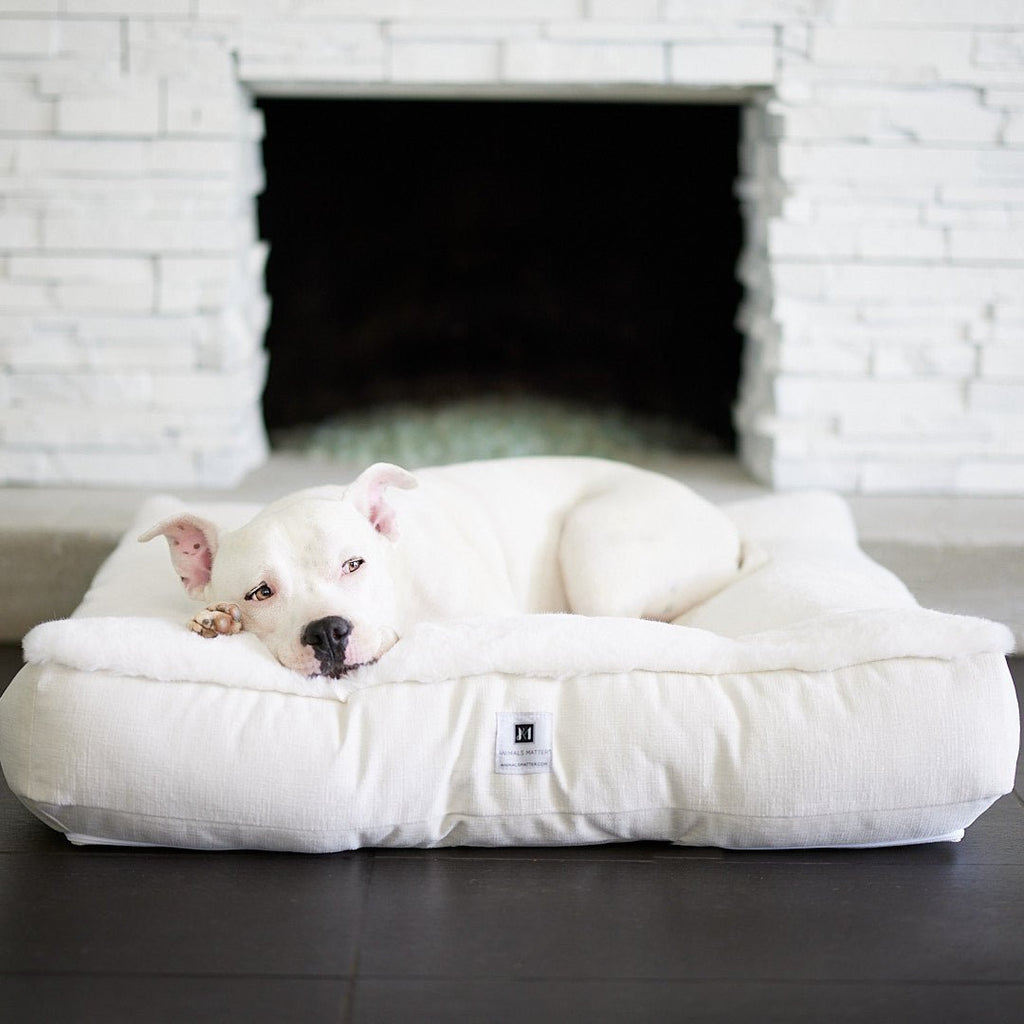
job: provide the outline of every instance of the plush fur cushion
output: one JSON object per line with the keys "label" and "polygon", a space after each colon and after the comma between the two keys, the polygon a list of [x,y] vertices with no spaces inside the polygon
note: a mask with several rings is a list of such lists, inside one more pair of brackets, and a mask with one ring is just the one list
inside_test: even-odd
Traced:
{"label": "plush fur cushion", "polygon": [[[474,620],[418,627],[378,663],[339,681],[304,678],[281,667],[251,635],[202,640],[183,625],[194,611],[157,546],[136,544],[138,531],[178,508],[172,499],[152,499],[99,574],[73,619],[39,625],[25,640],[27,664],[0,702],[0,757],[9,785],[32,812],[73,841],[332,852],[364,846],[574,844],[643,839],[733,847],[868,845],[953,840],[1013,783],[1018,741],[1017,702],[1003,655],[1012,640],[1001,625],[921,609],[899,581],[860,552],[846,504],[833,495],[771,496],[726,507],[745,539],[745,566],[740,579],[673,624],[557,615]],[[228,525],[246,520],[255,509],[233,503],[199,510]]]}

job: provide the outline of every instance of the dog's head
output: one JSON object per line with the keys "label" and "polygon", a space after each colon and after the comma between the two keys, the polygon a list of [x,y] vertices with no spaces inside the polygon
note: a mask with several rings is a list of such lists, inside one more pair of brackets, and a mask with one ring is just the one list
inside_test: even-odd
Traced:
{"label": "dog's head", "polygon": [[416,478],[397,466],[378,462],[365,471],[348,488],[326,487],[300,492],[269,505],[244,527],[221,533],[214,523],[187,513],[161,522],[138,538],[144,542],[162,534],[167,540],[173,565],[189,596],[204,602],[232,602],[241,609],[243,629],[257,635],[281,663],[304,674],[338,677],[357,666],[375,661],[396,642],[397,595],[391,556],[398,533],[397,516],[385,497],[388,487],[415,488]]}

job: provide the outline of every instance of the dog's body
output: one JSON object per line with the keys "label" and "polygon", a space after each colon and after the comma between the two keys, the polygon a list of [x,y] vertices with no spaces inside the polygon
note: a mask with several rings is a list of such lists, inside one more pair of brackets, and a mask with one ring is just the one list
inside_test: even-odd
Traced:
{"label": "dog's body", "polygon": [[479,615],[557,611],[672,620],[728,583],[738,571],[740,541],[730,520],[683,485],[663,476],[620,464],[591,459],[535,458],[473,463],[418,471],[415,476],[389,464],[375,464],[348,487],[324,487],[299,492],[267,506],[246,527],[220,535],[214,524],[187,514],[162,522],[139,538],[167,537],[174,567],[191,597],[210,603],[191,625],[206,636],[246,629],[258,635],[282,664],[308,675],[336,676],[380,657],[415,623]]}

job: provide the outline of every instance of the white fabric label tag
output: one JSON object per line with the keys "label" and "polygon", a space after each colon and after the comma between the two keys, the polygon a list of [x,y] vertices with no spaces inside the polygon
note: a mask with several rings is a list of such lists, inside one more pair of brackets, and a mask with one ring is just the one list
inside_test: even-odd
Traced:
{"label": "white fabric label tag", "polygon": [[552,712],[497,712],[495,757],[495,772],[499,774],[530,774],[551,772],[552,768]]}

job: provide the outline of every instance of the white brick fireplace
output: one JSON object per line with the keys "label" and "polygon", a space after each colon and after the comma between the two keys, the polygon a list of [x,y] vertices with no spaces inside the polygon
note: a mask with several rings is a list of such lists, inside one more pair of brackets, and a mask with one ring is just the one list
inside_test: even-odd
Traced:
{"label": "white brick fireplace", "polygon": [[736,412],[741,457],[757,477],[778,487],[825,486],[864,492],[1024,493],[1024,4],[1017,0],[251,0],[0,0],[0,480],[15,483],[230,485],[266,456],[259,400],[266,372],[262,338],[269,311],[254,209],[261,182],[259,95],[537,97],[731,101],[745,104],[739,195],[748,233],[739,272],[747,293],[739,314],[746,346]]}

